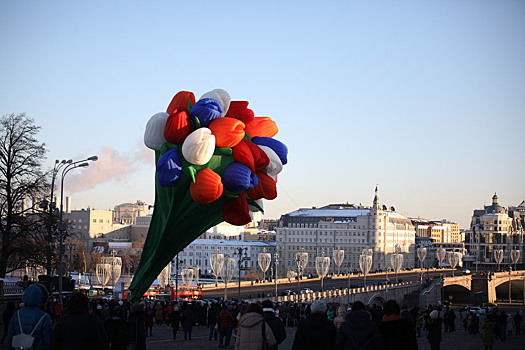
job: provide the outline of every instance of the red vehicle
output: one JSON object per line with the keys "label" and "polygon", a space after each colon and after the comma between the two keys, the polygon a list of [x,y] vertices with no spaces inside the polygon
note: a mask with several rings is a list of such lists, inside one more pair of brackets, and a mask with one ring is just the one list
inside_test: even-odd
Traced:
{"label": "red vehicle", "polygon": [[174,286],[170,286],[171,292],[171,300],[187,299],[187,300],[191,299],[193,300],[198,299],[202,299],[202,288],[197,286],[179,286],[178,289],[178,296],[177,294],[176,287]]}

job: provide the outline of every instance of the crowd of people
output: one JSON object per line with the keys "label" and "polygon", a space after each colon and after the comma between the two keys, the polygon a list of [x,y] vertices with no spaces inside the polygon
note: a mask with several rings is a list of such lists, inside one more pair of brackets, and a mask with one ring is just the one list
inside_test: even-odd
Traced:
{"label": "crowd of people", "polygon": [[[431,305],[425,309],[409,308],[390,299],[382,305],[365,306],[360,300],[345,306],[318,300],[311,303],[275,303],[267,299],[261,302],[229,301],[204,302],[200,301],[178,301],[144,300],[137,302],[97,299],[90,299],[82,293],[73,293],[63,305],[55,300],[49,300],[45,288],[37,283],[26,288],[21,305],[8,304],[3,316],[5,329],[2,341],[5,349],[13,349],[13,338],[19,333],[32,334],[34,350],[100,349],[125,350],[131,344],[135,350],[146,349],[146,340],[153,335],[156,327],[171,327],[173,339],[192,341],[192,331],[195,326],[206,327],[209,342],[217,344],[219,348],[233,348],[241,350],[279,349],[279,345],[288,337],[293,338],[291,350],[306,350],[401,349],[418,349],[417,338],[425,336],[432,350],[439,350],[443,333],[460,331],[455,324],[463,324],[465,332],[473,334],[482,332],[482,340],[486,350],[492,349],[495,339],[505,340],[508,336],[520,334],[522,317],[518,311],[514,316],[501,310],[491,310],[486,316],[471,312],[456,314],[452,308],[442,309]],[[295,328],[292,334],[287,334],[291,327]]]}

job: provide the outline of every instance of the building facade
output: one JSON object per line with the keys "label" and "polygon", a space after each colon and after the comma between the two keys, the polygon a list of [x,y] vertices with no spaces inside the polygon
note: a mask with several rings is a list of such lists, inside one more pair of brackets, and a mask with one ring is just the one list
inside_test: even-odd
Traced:
{"label": "building facade", "polygon": [[[518,263],[523,262],[524,247],[525,205],[525,201],[516,207],[509,207],[508,209],[500,205],[498,196],[495,193],[492,199],[492,204],[481,209],[474,210],[471,222],[471,226],[467,233],[466,244],[471,255],[474,256],[475,263],[479,264],[483,267],[493,267],[496,265],[512,264],[511,250],[520,250],[520,258]],[[503,251],[501,262],[497,260],[499,250]]]}
{"label": "building facade", "polygon": [[[208,275],[213,274],[210,262],[210,256],[217,252],[228,256],[238,261],[239,259],[239,248],[242,249],[242,256],[250,259],[242,262],[241,279],[250,269],[255,270],[259,269],[258,262],[258,254],[265,252],[272,254],[272,269],[274,264],[275,242],[265,241],[217,240],[219,239],[196,239],[174,258],[172,264],[172,274],[175,274],[176,268],[176,260],[179,259],[179,271],[186,265],[192,268],[198,266],[201,274]],[[237,264],[234,278],[239,275],[238,266]],[[268,277],[271,271],[267,271]]]}
{"label": "building facade", "polygon": [[430,220],[412,218],[411,220],[416,232],[416,236],[421,237],[426,237],[433,238],[433,242],[440,243],[456,243],[464,241],[464,233],[460,229],[459,224],[447,221],[447,220],[434,221]]}
{"label": "building facade", "polygon": [[414,267],[415,248],[415,231],[411,220],[392,210],[387,210],[385,205],[381,207],[377,187],[372,207],[359,206],[351,204],[332,204],[321,208],[301,209],[281,216],[276,231],[277,250],[282,258],[284,266],[288,269],[297,269],[296,254],[302,250],[308,254],[308,263],[305,269],[304,274],[316,274],[315,263],[315,258],[323,254],[332,258],[331,271],[338,271],[333,262],[333,250],[344,250],[345,256],[341,267],[342,271],[359,269],[359,257],[365,248],[370,248],[373,252],[372,270],[383,270],[391,266],[390,258],[394,252],[404,254],[404,267]]}

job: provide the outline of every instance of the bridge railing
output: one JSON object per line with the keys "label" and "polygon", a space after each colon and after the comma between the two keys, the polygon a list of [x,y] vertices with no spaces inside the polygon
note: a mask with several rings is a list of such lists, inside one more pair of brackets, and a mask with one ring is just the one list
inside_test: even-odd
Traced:
{"label": "bridge railing", "polygon": [[372,285],[364,287],[336,289],[329,290],[321,292],[314,292],[281,296],[266,298],[256,298],[251,300],[256,301],[265,299],[269,299],[275,302],[309,302],[320,299],[330,299],[371,292],[391,290],[398,288],[403,288],[409,286],[413,286],[420,283],[414,282],[402,282],[385,285]]}

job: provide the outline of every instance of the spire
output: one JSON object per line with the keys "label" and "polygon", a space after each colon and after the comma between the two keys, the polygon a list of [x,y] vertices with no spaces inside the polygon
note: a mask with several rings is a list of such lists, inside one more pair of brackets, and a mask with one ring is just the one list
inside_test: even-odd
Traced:
{"label": "spire", "polygon": [[495,193],[493,197],[492,198],[493,203],[491,204],[496,205],[498,204],[498,197],[496,193]]}
{"label": "spire", "polygon": [[378,192],[378,185],[376,185],[375,190],[375,196],[373,202],[373,209],[376,214],[380,209],[380,202]]}

